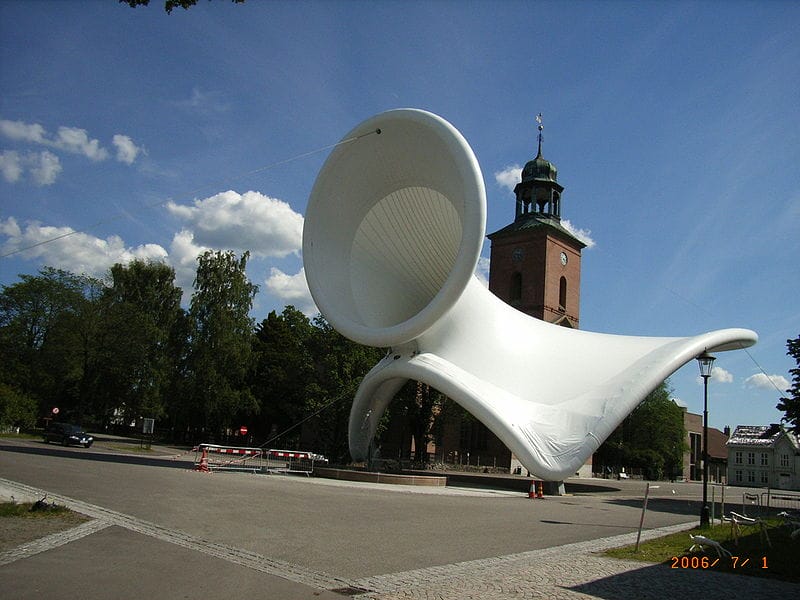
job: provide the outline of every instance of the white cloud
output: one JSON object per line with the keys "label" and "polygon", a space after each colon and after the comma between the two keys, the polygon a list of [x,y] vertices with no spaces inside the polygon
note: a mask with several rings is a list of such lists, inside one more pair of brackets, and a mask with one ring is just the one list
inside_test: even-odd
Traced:
{"label": "white cloud", "polygon": [[21,178],[23,170],[21,159],[19,155],[16,151],[3,151],[0,155],[0,172],[5,180],[10,183],[15,183]]}
{"label": "white cloud", "polygon": [[516,164],[505,167],[503,170],[494,173],[495,180],[500,186],[505,188],[512,192],[517,184],[521,181],[521,175],[522,167]]}
{"label": "white cloud", "polygon": [[763,389],[776,390],[776,387],[782,393],[789,389],[790,383],[784,376],[775,374],[769,376],[763,373],[757,373],[745,379],[745,385],[751,387]]}
{"label": "white cloud", "polygon": [[277,268],[273,267],[270,270],[270,275],[265,281],[266,288],[273,295],[294,306],[299,310],[309,316],[316,315],[319,311],[314,302],[309,290],[303,267],[296,275],[289,275]]}
{"label": "white cloud", "polygon": [[479,257],[474,273],[483,286],[488,288],[489,284],[490,259],[485,257]]}
{"label": "white cloud", "polygon": [[562,219],[560,224],[574,236],[585,244],[587,248],[593,248],[596,244],[596,243],[591,236],[591,230],[576,227],[567,219]]}
{"label": "white cloud", "polygon": [[253,191],[240,194],[231,190],[202,200],[195,200],[192,206],[178,205],[171,201],[167,205],[168,210],[191,226],[193,237],[197,244],[210,247],[251,251],[255,255],[266,257],[284,257],[293,253],[299,253],[302,243],[303,216],[292,209],[288,203]]}
{"label": "white cloud", "polygon": [[173,239],[170,246],[170,261],[176,273],[176,285],[184,289],[185,292],[191,293],[196,272],[198,256],[210,248],[195,244],[193,235],[191,231],[184,229],[174,235]]}
{"label": "white cloud", "polygon": [[130,137],[122,134],[117,134],[113,136],[112,144],[117,148],[117,153],[116,157],[118,161],[122,162],[129,165],[135,161],[139,154],[146,154],[145,149],[136,145]]}
{"label": "white cloud", "polygon": [[686,402],[679,398],[672,398],[672,401],[679,407],[684,409],[688,408],[688,404]]}
{"label": "white cloud", "polygon": [[21,180],[26,169],[28,170],[34,182],[41,186],[53,184],[62,169],[59,158],[54,154],[48,151],[37,153],[28,153],[22,156],[17,151],[4,151],[0,156],[0,172],[5,180],[10,183],[16,183]]}
{"label": "white cloud", "polygon": [[38,154],[29,154],[26,161],[29,166],[31,174],[35,183],[40,186],[49,185],[54,183],[58,175],[62,170],[59,158],[54,154],[48,151],[44,151]]}
{"label": "white cloud", "polygon": [[[103,239],[65,227],[44,226],[34,222],[28,222],[23,230],[12,216],[4,221],[0,221],[0,233],[7,238],[0,247],[3,254],[27,247],[35,246],[21,252],[24,257],[37,260],[44,264],[76,273],[83,273],[101,278],[114,263],[127,263],[134,259],[164,261],[167,257],[167,252],[161,246],[154,244],[146,244],[134,247],[127,247],[119,236],[113,235]],[[52,242],[42,243],[55,238],[60,238]]]}
{"label": "white cloud", "polygon": [[211,116],[228,112],[230,109],[230,103],[226,101],[223,93],[216,91],[205,92],[194,86],[189,99],[175,102],[174,104],[179,107],[196,113],[203,116]]}
{"label": "white cloud", "polygon": [[[512,192],[516,186],[521,180],[521,174],[522,168],[517,163],[506,167],[502,170],[494,173],[495,180],[500,186],[505,188]],[[561,224],[573,235],[585,244],[587,248],[593,248],[596,244],[591,235],[591,230],[576,227],[567,219],[562,219]]]}
{"label": "white cloud", "polygon": [[[87,130],[78,127],[60,126],[55,135],[51,136],[41,124],[20,121],[0,120],[0,134],[11,140],[25,143],[42,145],[53,149],[83,156],[95,162],[104,161],[109,157],[109,152],[97,138],[91,138]],[[133,163],[140,154],[146,154],[145,148],[136,145],[129,135],[115,134],[112,139],[112,143],[116,149],[116,156],[117,160],[129,165]],[[5,171],[3,171],[4,178],[9,181]]]}
{"label": "white cloud", "polygon": [[108,158],[108,151],[100,145],[99,139],[90,139],[87,131],[79,128],[59,126],[57,137],[51,142],[46,144],[73,153],[83,155],[94,161],[101,161]]}
{"label": "white cloud", "polygon": [[[718,383],[732,383],[734,379],[733,374],[723,368],[718,366],[714,366],[711,375],[711,381]],[[702,379],[699,375],[696,381],[702,383]]]}
{"label": "white cloud", "polygon": [[16,141],[22,141],[31,143],[44,144],[49,143],[45,136],[46,132],[43,126],[39,124],[29,124],[19,121],[0,120],[0,133],[6,137]]}

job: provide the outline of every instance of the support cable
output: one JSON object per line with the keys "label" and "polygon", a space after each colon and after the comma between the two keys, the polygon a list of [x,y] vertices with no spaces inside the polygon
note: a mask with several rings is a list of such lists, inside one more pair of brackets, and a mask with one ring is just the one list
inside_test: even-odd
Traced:
{"label": "support cable", "polygon": [[[342,145],[356,141],[370,135],[382,133],[380,128],[363,134],[357,135],[337,142],[284,159],[275,162],[241,174],[229,177],[215,184],[207,184],[179,195],[184,197],[194,195],[203,190],[213,186],[220,187],[231,181],[251,176],[255,174],[276,168],[284,165]],[[84,228],[70,231],[11,251],[0,255],[1,259],[80,233],[85,233],[101,225],[123,217],[127,212],[110,216]],[[162,205],[174,200],[174,196],[141,206],[138,212]]]}

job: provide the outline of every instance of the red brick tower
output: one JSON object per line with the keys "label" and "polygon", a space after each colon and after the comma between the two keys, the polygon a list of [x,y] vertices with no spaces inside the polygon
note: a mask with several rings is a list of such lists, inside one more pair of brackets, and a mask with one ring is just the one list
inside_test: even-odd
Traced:
{"label": "red brick tower", "polygon": [[516,216],[513,223],[487,236],[491,241],[489,288],[496,296],[525,313],[546,321],[573,328],[579,327],[580,275],[581,251],[586,245],[561,225],[561,199],[564,188],[557,182],[557,168],[542,156],[542,128],[540,115],[536,117],[539,124],[538,155],[526,164],[522,171],[521,180],[514,189],[516,200]]}

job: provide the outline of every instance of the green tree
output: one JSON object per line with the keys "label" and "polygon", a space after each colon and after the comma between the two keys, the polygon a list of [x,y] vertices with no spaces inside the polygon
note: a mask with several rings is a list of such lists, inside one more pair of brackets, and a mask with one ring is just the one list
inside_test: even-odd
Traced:
{"label": "green tree", "polygon": [[682,473],[685,431],[683,420],[683,410],[671,400],[671,390],[666,380],[646,397],[611,435],[597,451],[597,456],[601,463],[617,470],[624,465],[642,469],[645,477],[649,479],[676,478]]}
{"label": "green tree", "polygon": [[45,375],[41,359],[41,350],[52,334],[58,322],[66,313],[75,311],[83,299],[84,280],[69,272],[46,267],[36,275],[20,275],[20,282],[3,287],[0,297],[0,352],[2,356],[0,363],[0,380],[11,381],[24,393],[35,393]]}
{"label": "green tree", "polygon": [[251,364],[253,322],[249,315],[258,288],[248,280],[245,271],[249,253],[245,252],[239,259],[233,252],[209,251],[198,257],[198,266],[190,308],[192,327],[189,362],[191,371],[195,425],[216,433],[233,426],[235,420],[246,418],[257,411],[258,406],[248,386],[248,374]]}
{"label": "green tree", "polygon": [[[186,10],[197,4],[198,0],[165,0],[165,11],[169,14],[171,14],[172,10],[176,8],[182,8]],[[128,5],[133,8],[140,6],[148,6],[151,0],[119,0],[119,3]],[[234,3],[238,3],[240,4],[245,2],[245,0],[230,0]]]}
{"label": "green tree", "polygon": [[104,363],[105,396],[102,411],[107,419],[112,413],[129,421],[142,416],[161,418],[165,415],[167,390],[178,372],[177,365],[180,356],[175,347],[176,325],[181,314],[180,302],[182,291],[174,285],[175,272],[173,268],[161,263],[151,263],[135,260],[126,265],[116,264],[110,270],[111,284],[106,293],[107,306],[105,311],[106,329],[116,335]]}
{"label": "green tree", "polygon": [[787,396],[781,398],[776,408],[785,413],[783,420],[788,423],[791,429],[795,433],[800,433],[800,335],[793,340],[787,340],[787,354],[794,359],[797,366],[789,371],[792,378],[792,386],[786,390]]}
{"label": "green tree", "polygon": [[322,410],[318,417],[309,421],[308,431],[312,432],[314,445],[323,453],[337,461],[349,460],[348,431],[349,414],[353,398],[361,381],[366,374],[380,359],[383,353],[380,349],[362,345],[348,339],[335,330],[323,317],[318,315],[313,321],[313,334],[309,341],[309,351],[315,371],[314,385],[308,387],[309,400],[307,408],[308,414]]}
{"label": "green tree", "polygon": [[92,366],[91,353],[94,342],[91,332],[95,319],[95,302],[103,285],[96,279],[46,267],[37,275],[20,275],[21,282],[3,287],[0,298],[0,379],[25,396],[34,398],[38,402],[41,415],[54,405],[65,409],[65,418],[73,413],[80,419],[88,394]]}
{"label": "green tree", "polygon": [[[314,333],[312,324],[306,316],[292,306],[286,306],[281,314],[271,311],[263,321],[257,325],[254,338],[254,369],[252,375],[252,386],[253,393],[260,406],[259,418],[255,431],[266,440],[273,435],[284,431],[304,418],[309,413],[309,397],[316,392],[315,371],[310,351],[311,339]],[[296,438],[300,433],[298,429],[291,434]],[[281,440],[285,445],[288,440]]]}
{"label": "green tree", "polygon": [[11,386],[4,383],[0,382],[0,431],[10,427],[16,427],[27,428],[35,425],[37,413],[37,403],[33,398],[23,393]]}
{"label": "green tree", "polygon": [[[436,428],[441,426],[444,417],[445,395],[428,385],[418,381],[411,380],[406,383],[398,393],[390,409],[391,413],[390,417],[405,417],[409,427],[415,450],[415,461],[424,464],[430,460],[427,451],[428,444],[433,441]],[[468,413],[462,410],[462,418],[474,418]]]}

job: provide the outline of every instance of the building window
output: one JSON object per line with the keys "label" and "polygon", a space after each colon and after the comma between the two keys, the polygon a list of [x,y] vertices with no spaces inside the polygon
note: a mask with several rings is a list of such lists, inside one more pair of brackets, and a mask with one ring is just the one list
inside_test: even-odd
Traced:
{"label": "building window", "polygon": [[742,460],[743,456],[742,451],[736,451],[735,454],[735,464],[742,464]]}
{"label": "building window", "polygon": [[735,473],[735,481],[739,483],[743,482],[743,471],[741,470],[736,470]]}
{"label": "building window", "polygon": [[510,300],[511,304],[521,302],[522,290],[522,276],[520,272],[514,272],[511,279]]}
{"label": "building window", "polygon": [[789,465],[789,455],[787,454],[782,454],[781,457],[781,467],[788,467]]}
{"label": "building window", "polygon": [[761,453],[760,462],[761,466],[768,466],[768,454],[766,453]]}
{"label": "building window", "polygon": [[768,482],[768,472],[766,471],[762,471],[761,474],[760,479],[762,484],[767,484]]}
{"label": "building window", "polygon": [[754,465],[755,463],[755,453],[753,452],[748,452],[747,457],[747,464],[750,465]]}
{"label": "building window", "polygon": [[747,481],[751,483],[754,483],[755,481],[755,473],[752,471],[748,471],[747,476]]}
{"label": "building window", "polygon": [[566,310],[567,294],[567,283],[566,278],[562,276],[560,279],[559,294],[559,308],[562,310]]}
{"label": "building window", "polygon": [[701,459],[702,454],[701,449],[701,436],[699,433],[689,432],[690,442],[690,480],[699,480],[702,478],[701,467],[702,466]]}

